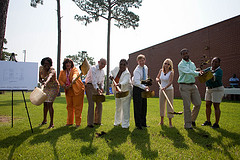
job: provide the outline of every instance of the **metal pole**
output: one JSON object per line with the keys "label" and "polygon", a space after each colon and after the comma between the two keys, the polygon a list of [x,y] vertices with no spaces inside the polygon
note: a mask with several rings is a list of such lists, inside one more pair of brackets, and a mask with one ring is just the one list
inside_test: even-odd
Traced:
{"label": "metal pole", "polygon": [[13,127],[13,89],[12,91],[12,129]]}
{"label": "metal pole", "polygon": [[22,93],[25,105],[25,109],[26,109],[29,122],[31,128],[32,134],[33,132],[33,131],[31,122],[28,110],[26,100],[24,95],[24,91],[22,91]]}
{"label": "metal pole", "polygon": [[26,50],[23,50],[24,56],[24,62],[26,62]]}

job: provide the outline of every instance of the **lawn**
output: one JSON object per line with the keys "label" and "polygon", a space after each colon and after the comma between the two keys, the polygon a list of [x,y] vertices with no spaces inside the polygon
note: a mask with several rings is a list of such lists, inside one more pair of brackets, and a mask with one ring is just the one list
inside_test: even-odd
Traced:
{"label": "lawn", "polygon": [[[87,128],[87,101],[85,97],[84,102],[84,106],[82,116],[82,123],[80,127],[76,129],[75,125],[68,127],[65,126],[67,117],[66,104],[64,95],[56,98],[54,105],[54,123],[55,127],[52,129],[47,129],[49,122],[49,115],[48,118],[48,124],[43,126],[39,126],[42,120],[43,114],[43,106],[33,106],[29,100],[29,92],[25,93],[29,112],[34,133],[32,133],[30,127],[21,92],[14,92],[14,125],[12,129],[11,125],[11,92],[7,92],[0,96],[0,160],[11,159],[105,159],[184,159],[240,159],[240,104],[236,102],[221,102],[221,116],[219,129],[214,129],[201,125],[205,120],[205,102],[202,100],[202,105],[196,122],[197,126],[194,130],[185,130],[183,126],[184,124],[183,115],[176,115],[173,119],[173,128],[168,128],[168,120],[166,117],[164,126],[157,125],[160,121],[158,102],[159,98],[154,98],[148,99],[148,103],[147,124],[151,127],[141,130],[137,130],[134,125],[133,107],[131,102],[130,117],[130,129],[124,129],[120,127],[114,127],[115,101],[113,96],[106,96],[106,102],[103,103],[103,110],[102,121],[103,125],[92,128]],[[174,99],[174,105],[175,111],[183,111],[182,99]],[[214,123],[214,109],[210,120]]]}

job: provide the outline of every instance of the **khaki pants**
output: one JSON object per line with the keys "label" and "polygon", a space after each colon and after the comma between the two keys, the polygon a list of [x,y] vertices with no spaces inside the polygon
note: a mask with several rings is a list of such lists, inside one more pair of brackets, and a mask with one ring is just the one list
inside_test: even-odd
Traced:
{"label": "khaki pants", "polygon": [[94,123],[101,124],[102,112],[102,103],[96,103],[95,114],[94,113],[94,103],[92,99],[92,95],[95,94],[97,94],[97,92],[93,86],[92,84],[87,84],[86,87],[86,94],[88,101],[88,109],[87,124],[89,125],[93,125]]}
{"label": "khaki pants", "polygon": [[[161,90],[159,92],[159,98],[160,112],[160,116],[163,117],[165,116],[166,104],[167,101],[167,115],[168,118],[172,118],[174,117],[173,114],[169,114],[169,112],[174,112],[174,110],[170,107],[169,103],[168,103],[166,98]],[[169,99],[172,105],[173,103],[174,93],[174,89],[168,89],[170,90],[165,90],[165,92]]]}
{"label": "khaki pants", "polygon": [[[192,127],[192,122],[196,122],[195,121],[198,115],[200,108],[201,104],[201,100],[199,92],[197,86],[194,84],[190,85],[186,84],[179,84],[179,89],[183,100],[184,110],[184,120],[185,124],[184,126],[185,128],[189,128]],[[190,105],[191,107],[191,101],[194,106],[191,112]]]}

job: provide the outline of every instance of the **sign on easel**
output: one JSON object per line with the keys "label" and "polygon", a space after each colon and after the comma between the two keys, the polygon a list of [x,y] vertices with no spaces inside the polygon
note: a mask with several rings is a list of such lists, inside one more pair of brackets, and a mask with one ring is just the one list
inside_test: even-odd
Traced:
{"label": "sign on easel", "polygon": [[10,90],[20,90],[18,91],[27,90],[34,90],[35,87],[37,87],[38,77],[38,63],[32,62],[24,62],[4,61],[0,61],[0,90],[5,90],[3,91]]}
{"label": "sign on easel", "polygon": [[13,126],[13,91],[22,91],[22,93],[25,105],[25,109],[26,109],[32,133],[33,133],[30,117],[28,112],[26,100],[24,95],[24,91],[30,90],[34,90],[35,87],[37,87],[38,67],[38,63],[28,62],[24,62],[6,61],[0,61],[0,91],[12,91],[12,128]]}

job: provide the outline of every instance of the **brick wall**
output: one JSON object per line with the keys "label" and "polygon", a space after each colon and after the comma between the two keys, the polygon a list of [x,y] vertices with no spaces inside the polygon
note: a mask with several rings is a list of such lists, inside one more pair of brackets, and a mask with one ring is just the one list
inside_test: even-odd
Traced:
{"label": "brick wall", "polygon": [[[235,17],[199,30],[190,33],[173,39],[150,47],[133,53],[129,55],[129,68],[131,75],[137,64],[136,59],[137,55],[142,54],[146,55],[146,64],[149,69],[149,74],[150,78],[155,79],[162,65],[163,61],[167,58],[172,59],[174,66],[175,73],[174,78],[173,84],[175,89],[174,91],[175,97],[181,97],[178,89],[178,85],[177,80],[179,76],[177,66],[181,59],[180,50],[183,48],[188,48],[189,52],[190,58],[195,64],[198,68],[200,66],[203,54],[209,57],[213,57],[218,56],[221,60],[221,67],[223,70],[223,86],[228,88],[229,84],[228,80],[235,73],[239,79],[240,77],[240,16]],[[199,83],[197,79],[196,83],[199,89],[202,98],[204,97],[205,89],[205,84]],[[158,87],[156,83],[151,86],[151,90],[154,90],[157,97],[158,93]],[[205,68],[211,65],[210,64],[203,67]]]}

